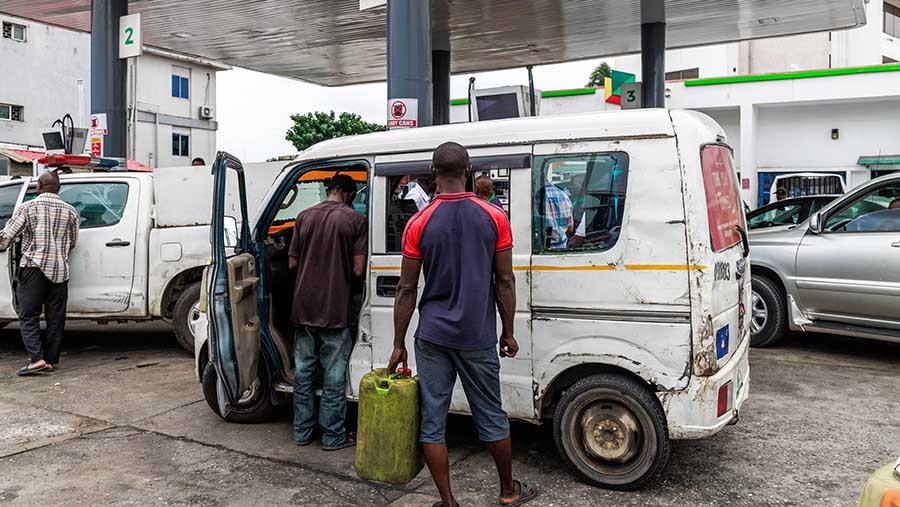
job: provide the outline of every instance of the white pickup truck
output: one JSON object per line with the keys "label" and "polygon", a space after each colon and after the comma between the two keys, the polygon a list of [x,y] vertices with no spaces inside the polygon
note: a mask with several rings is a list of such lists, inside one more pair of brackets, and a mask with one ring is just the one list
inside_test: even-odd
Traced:
{"label": "white pickup truck", "polygon": [[[74,206],[80,217],[80,236],[70,259],[71,274],[67,310],[67,320],[84,320],[104,323],[161,319],[171,322],[180,345],[192,353],[195,344],[190,324],[197,315],[202,270],[210,260],[209,223],[212,206],[212,179],[209,167],[174,167],[157,169],[152,173],[120,172],[61,174],[60,197]],[[0,327],[17,320],[15,290],[18,261],[18,246],[0,254],[0,266],[7,268],[0,276]],[[0,183],[0,229],[6,224],[19,204],[36,196],[36,179],[11,179]],[[284,162],[248,164],[248,172],[254,173],[248,184],[248,200],[252,208],[260,201]],[[241,216],[235,200],[233,216]]]}

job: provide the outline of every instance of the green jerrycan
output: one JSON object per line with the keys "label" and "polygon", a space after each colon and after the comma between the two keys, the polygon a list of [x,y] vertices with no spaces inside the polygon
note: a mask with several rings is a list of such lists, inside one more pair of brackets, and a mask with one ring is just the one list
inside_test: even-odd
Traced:
{"label": "green jerrycan", "polygon": [[424,468],[418,440],[420,422],[418,380],[411,377],[411,371],[407,369],[389,375],[383,367],[366,374],[360,382],[356,455],[357,474],[363,479],[401,485],[410,482]]}

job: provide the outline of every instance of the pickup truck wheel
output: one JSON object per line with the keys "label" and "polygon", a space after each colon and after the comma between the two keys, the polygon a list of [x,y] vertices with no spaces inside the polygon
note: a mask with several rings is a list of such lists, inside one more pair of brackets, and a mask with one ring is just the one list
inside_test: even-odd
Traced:
{"label": "pickup truck wheel", "polygon": [[666,418],[658,399],[647,387],[637,380],[618,374],[600,374],[584,378],[565,391],[556,410],[554,421],[554,432],[557,449],[571,470],[588,483],[603,488],[618,490],[632,490],[640,487],[658,474],[667,466],[671,453],[671,443],[668,437]]}
{"label": "pickup truck wheel", "polygon": [[172,317],[174,330],[177,339],[182,348],[189,352],[194,353],[194,335],[192,325],[193,321],[200,318],[199,305],[199,300],[201,291],[200,282],[195,282],[186,287],[179,295],[174,308]]}
{"label": "pickup truck wheel", "polygon": [[[244,395],[240,401],[224,419],[229,422],[236,423],[255,423],[264,422],[270,419],[276,408],[272,401],[272,383],[270,374],[264,360],[261,357],[258,368],[258,377]],[[213,363],[207,363],[203,373],[202,386],[204,396],[210,408],[218,415],[222,417],[219,411],[217,396],[217,374]]]}
{"label": "pickup truck wheel", "polygon": [[774,345],[782,339],[786,331],[787,308],[784,295],[778,286],[768,278],[757,276],[752,278],[752,300],[749,325],[751,333],[750,344],[754,347],[761,348]]}

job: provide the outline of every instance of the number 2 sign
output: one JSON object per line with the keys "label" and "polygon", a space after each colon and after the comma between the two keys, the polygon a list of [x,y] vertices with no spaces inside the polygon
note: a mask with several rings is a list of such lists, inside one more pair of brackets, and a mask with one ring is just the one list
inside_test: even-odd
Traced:
{"label": "number 2 sign", "polygon": [[119,29],[119,59],[141,56],[142,52],[142,39],[141,20],[140,13],[123,16],[120,18]]}

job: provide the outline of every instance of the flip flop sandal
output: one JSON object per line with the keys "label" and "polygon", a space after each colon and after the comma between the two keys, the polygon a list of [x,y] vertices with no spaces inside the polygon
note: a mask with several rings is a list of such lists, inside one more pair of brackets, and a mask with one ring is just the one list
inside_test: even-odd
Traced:
{"label": "flip flop sandal", "polygon": [[514,481],[520,485],[520,497],[515,501],[508,503],[498,502],[503,507],[518,507],[534,499],[538,496],[538,491],[525,483],[517,480]]}
{"label": "flip flop sandal", "polygon": [[356,441],[348,438],[343,443],[333,446],[322,446],[322,450],[327,452],[336,451],[356,446]]}
{"label": "flip flop sandal", "polygon": [[43,366],[35,368],[30,368],[29,369],[27,365],[19,370],[18,369],[17,376],[29,376],[37,374],[48,370],[48,365]]}
{"label": "flip flop sandal", "polygon": [[296,446],[301,446],[301,447],[310,445],[313,441],[315,439],[309,438],[311,439],[297,441],[295,440],[294,442]]}
{"label": "flip flop sandal", "polygon": [[[431,506],[434,507],[443,507],[443,502],[441,501],[437,501]],[[457,501],[456,503],[456,507],[460,507],[460,505]]]}

